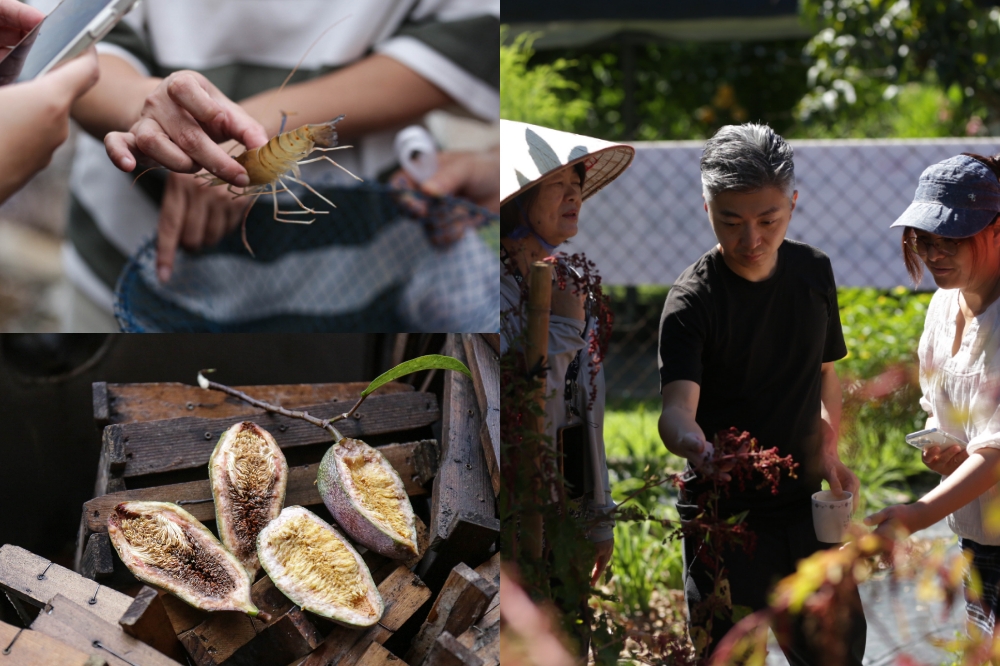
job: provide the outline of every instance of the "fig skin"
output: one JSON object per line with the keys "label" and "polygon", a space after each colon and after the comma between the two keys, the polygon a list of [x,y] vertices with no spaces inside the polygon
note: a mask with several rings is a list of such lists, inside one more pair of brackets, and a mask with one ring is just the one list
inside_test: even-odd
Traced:
{"label": "fig skin", "polygon": [[[136,501],[119,503],[109,517],[108,526],[110,540],[123,562],[137,578],[174,594],[190,605],[206,611],[233,610],[264,619],[270,617],[254,605],[250,597],[251,578],[237,558],[230,553],[203,524],[178,505],[165,502]],[[147,537],[146,544],[132,544],[127,535],[129,522],[139,519],[152,524],[141,535]],[[192,582],[200,577],[204,581],[202,590],[196,589]],[[197,558],[203,558],[195,565]]]}
{"label": "fig skin", "polygon": [[[218,530],[222,543],[243,565],[253,579],[260,568],[256,550],[257,536],[264,526],[279,515],[283,507],[289,471],[285,457],[270,433],[251,421],[243,421],[232,426],[222,434],[209,460],[208,473],[214,499]],[[255,447],[249,452],[245,443],[241,441],[241,434],[248,432],[263,442],[263,447]],[[236,477],[239,471],[250,477],[249,482],[262,486],[242,490]]]}
{"label": "fig skin", "polygon": [[[336,521],[351,538],[377,553],[393,559],[406,560],[418,554],[417,538],[414,514],[403,484],[397,472],[379,451],[360,440],[345,438],[330,448],[324,456],[318,471],[317,486],[324,503]],[[371,512],[351,493],[352,481],[345,482],[345,476],[350,476],[343,459],[347,456],[364,456],[368,464],[378,464],[392,478],[407,534],[401,535],[386,526],[377,524],[371,517]]]}
{"label": "fig skin", "polygon": [[[274,584],[285,596],[303,609],[332,620],[341,625],[353,628],[372,626],[380,620],[385,610],[384,602],[364,561],[348,540],[333,527],[307,509],[300,506],[291,506],[283,509],[280,515],[260,532],[257,543],[258,556],[262,566]],[[355,578],[345,580],[346,569],[354,569]],[[279,559],[284,553],[286,560]]]}

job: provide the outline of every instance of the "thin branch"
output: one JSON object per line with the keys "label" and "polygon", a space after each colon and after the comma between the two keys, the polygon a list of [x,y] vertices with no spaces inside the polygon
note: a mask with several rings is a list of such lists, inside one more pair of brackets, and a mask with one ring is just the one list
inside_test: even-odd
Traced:
{"label": "thin branch", "polygon": [[337,444],[345,438],[332,424],[334,422],[346,418],[354,412],[362,402],[363,398],[346,414],[342,414],[331,419],[323,420],[308,414],[308,412],[291,410],[259,400],[231,387],[206,379],[203,374],[214,372],[214,368],[199,371],[197,378],[200,387],[207,390],[215,390],[223,392],[238,398],[254,406],[269,412],[276,413],[288,417],[301,419],[329,431]]}

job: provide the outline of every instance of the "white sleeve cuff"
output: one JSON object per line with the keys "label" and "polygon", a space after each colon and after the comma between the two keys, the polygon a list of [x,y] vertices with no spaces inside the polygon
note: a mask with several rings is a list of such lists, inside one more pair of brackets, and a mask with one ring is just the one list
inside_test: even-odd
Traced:
{"label": "white sleeve cuff", "polygon": [[408,36],[399,36],[391,39],[378,46],[375,50],[400,62],[440,88],[470,112],[487,121],[495,121],[499,119],[499,110],[500,100],[499,91],[467,72],[452,61],[419,40]]}
{"label": "white sleeve cuff", "polygon": [[104,42],[100,42],[95,46],[99,54],[107,54],[116,56],[126,61],[143,76],[151,76],[150,72],[144,64],[129,51],[115,44]]}

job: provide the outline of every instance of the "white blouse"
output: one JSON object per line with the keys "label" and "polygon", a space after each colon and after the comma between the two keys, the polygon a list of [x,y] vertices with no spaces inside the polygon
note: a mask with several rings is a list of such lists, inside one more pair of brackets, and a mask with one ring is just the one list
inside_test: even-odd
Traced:
{"label": "white blouse", "polygon": [[[960,289],[939,289],[933,296],[927,313],[918,351],[920,365],[921,407],[933,416],[928,420],[928,427],[937,427],[967,442],[969,455],[983,448],[1000,448],[1000,327],[1000,302],[995,301],[982,313],[967,323],[957,353],[952,355],[959,309]],[[1000,497],[1000,482],[948,517],[948,525],[955,534],[984,545],[1000,545],[1000,532],[986,529],[984,519],[986,508]]]}

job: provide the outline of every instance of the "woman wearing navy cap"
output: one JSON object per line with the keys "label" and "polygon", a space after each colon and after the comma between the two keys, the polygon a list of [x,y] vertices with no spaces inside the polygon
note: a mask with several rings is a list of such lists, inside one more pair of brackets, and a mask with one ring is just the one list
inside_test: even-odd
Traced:
{"label": "woman wearing navy cap", "polygon": [[928,310],[918,350],[920,366],[921,408],[928,413],[927,427],[941,430],[968,444],[923,448],[922,461],[943,476],[940,485],[912,504],[890,506],[864,519],[867,525],[878,525],[877,533],[899,539],[948,517],[949,528],[959,537],[963,549],[972,553],[974,565],[982,577],[983,597],[975,602],[966,593],[968,620],[987,636],[993,633],[1000,580],[1000,535],[995,520],[987,521],[988,509],[1000,496],[1000,303],[1000,224],[995,223],[1000,212],[1000,159],[963,153],[927,168],[921,176],[913,201],[892,227],[902,227],[903,258],[910,275],[918,284],[925,266],[938,286]]}

